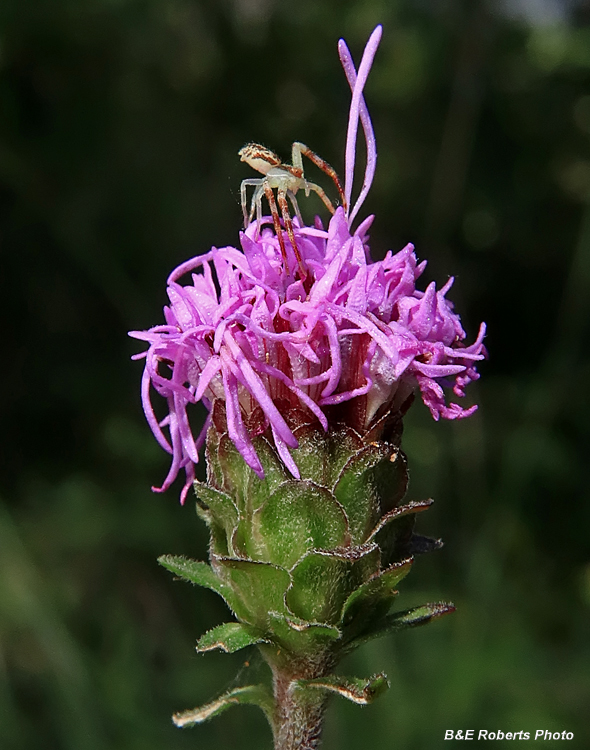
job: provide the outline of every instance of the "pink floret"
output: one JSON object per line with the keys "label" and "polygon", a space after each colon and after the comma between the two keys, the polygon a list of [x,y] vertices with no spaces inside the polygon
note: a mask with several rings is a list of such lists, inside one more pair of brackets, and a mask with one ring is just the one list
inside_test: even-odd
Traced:
{"label": "pink floret", "polygon": [[[417,387],[434,418],[454,419],[469,416],[476,409],[446,403],[442,385],[454,380],[454,393],[461,397],[467,384],[478,377],[474,364],[484,357],[484,325],[472,346],[464,346],[465,333],[446,296],[450,282],[439,292],[431,283],[423,293],[414,287],[426,264],[418,263],[411,245],[375,264],[367,260],[367,247],[357,232],[351,235],[344,209],[338,208],[327,229],[294,226],[297,243],[308,272],[307,289],[297,275],[287,273],[270,217],[265,218],[259,234],[253,224],[241,236],[241,249],[226,246],[190,260],[170,275],[168,291],[170,305],[164,309],[165,325],[131,335],[148,343],[142,393],[145,415],[160,445],[173,456],[171,468],[159,492],[168,488],[181,468],[188,474],[183,497],[194,478],[194,468],[207,426],[194,438],[187,414],[199,399],[208,407],[216,397],[225,400],[228,433],[249,466],[262,478],[263,472],[244,418],[259,406],[271,430],[278,453],[295,478],[299,471],[289,451],[298,444],[276,404],[279,399],[309,409],[327,430],[327,406],[364,398],[364,424],[354,426],[365,429],[380,408],[392,402],[401,384],[408,391]],[[168,416],[159,422],[152,408],[150,386],[168,401]],[[178,279],[192,273],[189,284],[181,285]]]}

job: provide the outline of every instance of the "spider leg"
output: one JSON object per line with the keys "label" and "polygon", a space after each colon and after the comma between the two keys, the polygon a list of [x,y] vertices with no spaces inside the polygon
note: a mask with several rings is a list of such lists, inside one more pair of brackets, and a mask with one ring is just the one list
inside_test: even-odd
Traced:
{"label": "spider leg", "polygon": [[292,145],[292,164],[295,168],[303,173],[302,149],[300,148],[307,149],[305,145],[299,142],[294,142]]}
{"label": "spider leg", "polygon": [[[303,143],[295,142],[292,147],[292,156],[293,166],[302,167],[302,155],[304,155],[333,180],[340,196],[341,203],[345,210],[347,209],[347,203],[341,183],[334,169],[324,160]],[[313,189],[312,184],[310,182],[310,188]]]}
{"label": "spider leg", "polygon": [[299,207],[296,198],[295,193],[291,190],[287,190],[287,196],[290,200],[294,210],[299,222],[300,226],[303,226],[303,222]]}
{"label": "spider leg", "polygon": [[267,181],[263,181],[264,192],[268,201],[274,225],[275,233],[278,239],[285,267],[286,273],[290,274],[287,257],[277,206],[273,192]]}
{"label": "spider leg", "polygon": [[265,180],[262,179],[253,195],[250,214],[250,222],[252,221],[255,209],[256,211],[257,224],[256,237],[259,236],[262,219],[262,196],[265,191]]}
{"label": "spider leg", "polygon": [[[241,203],[244,219],[244,226],[246,229],[252,219],[253,212],[250,213],[250,218],[248,217],[247,204],[247,187],[252,186],[259,187],[262,180],[258,178],[254,178],[250,179],[246,179],[242,181],[240,190],[241,194]],[[254,194],[256,194],[256,190]]]}
{"label": "spider leg", "polygon": [[326,207],[327,207],[331,214],[335,214],[335,208],[323,189],[319,186],[314,183],[308,182],[306,180],[305,185],[306,192],[312,191],[316,193],[321,199]]}
{"label": "spider leg", "polygon": [[277,199],[290,242],[291,242],[299,268],[300,277],[303,282],[307,276],[299,250],[296,243],[293,228],[292,221],[289,213],[285,190],[281,188],[277,188]]}

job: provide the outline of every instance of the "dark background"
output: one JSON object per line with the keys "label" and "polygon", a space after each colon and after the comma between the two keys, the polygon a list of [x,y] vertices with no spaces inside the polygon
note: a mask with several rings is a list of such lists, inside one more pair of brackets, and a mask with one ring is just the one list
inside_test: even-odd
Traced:
{"label": "dark background", "polygon": [[[375,258],[412,240],[429,265],[423,282],[458,277],[452,293],[471,341],[482,318],[488,323],[490,357],[469,397],[481,404],[478,414],[465,422],[435,424],[421,403],[410,410],[404,442],[412,470],[411,499],[435,496],[437,503],[420,521],[420,531],[445,538],[444,550],[420,560],[401,588],[399,608],[446,598],[457,603],[458,613],[428,627],[368,645],[342,666],[352,674],[389,673],[392,690],[366,710],[335,700],[328,717],[324,748],[439,748],[447,728],[574,731],[573,747],[589,748],[590,660],[590,575],[588,475],[590,256],[590,31],[588,6],[570,2],[462,3],[457,0],[300,0],[4,0],[0,6],[0,249],[3,359],[0,536],[0,746],[9,750],[180,750],[184,748],[271,748],[270,734],[256,708],[237,708],[201,728],[182,731],[171,726],[170,713],[203,703],[230,685],[237,670],[256,671],[254,654],[196,656],[195,639],[229,614],[214,594],[178,583],[154,561],[162,552],[206,557],[206,534],[190,503],[181,509],[174,489],[163,496],[149,492],[167,471],[167,461],[144,420],[138,396],[142,365],[128,358],[143,347],[125,334],[161,322],[167,273],[178,263],[215,245],[235,244],[241,221],[239,181],[253,175],[236,153],[249,139],[264,143],[288,159],[293,140],[304,140],[342,173],[349,93],[336,53],[337,38],[345,36],[357,61],[372,27],[384,23],[384,38],[365,91],[380,149],[376,181],[362,213],[377,213],[371,240]],[[312,197],[301,202],[308,219],[323,206]]]}

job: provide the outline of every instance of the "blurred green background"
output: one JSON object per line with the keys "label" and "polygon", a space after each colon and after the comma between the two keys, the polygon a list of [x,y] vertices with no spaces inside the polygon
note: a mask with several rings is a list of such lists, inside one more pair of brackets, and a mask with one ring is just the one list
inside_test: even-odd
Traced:
{"label": "blurred green background", "polygon": [[[176,264],[215,245],[235,244],[241,221],[239,184],[251,172],[236,156],[245,141],[259,140],[288,158],[293,140],[304,140],[342,173],[349,92],[335,52],[338,37],[345,36],[357,60],[373,25],[384,23],[384,36],[366,91],[380,149],[377,176],[364,210],[378,214],[371,237],[375,258],[412,240],[429,265],[423,282],[458,277],[452,294],[472,341],[481,319],[488,321],[490,358],[470,396],[482,405],[470,421],[435,424],[422,404],[412,407],[404,440],[413,474],[409,498],[436,497],[434,509],[420,519],[420,531],[445,538],[444,550],[420,560],[400,590],[399,608],[442,599],[456,601],[458,613],[430,626],[366,646],[342,667],[361,676],[384,669],[392,679],[390,692],[367,710],[334,701],[327,720],[324,749],[453,747],[443,741],[445,728],[574,731],[573,747],[590,748],[590,627],[590,574],[588,472],[590,268],[590,12],[587,4],[568,2],[475,2],[412,0],[4,0],[0,6],[0,270],[3,354],[0,540],[0,747],[4,750],[178,750],[186,748],[271,748],[270,732],[255,708],[238,708],[195,730],[176,730],[170,713],[205,702],[227,687],[241,668],[243,679],[258,668],[253,654],[196,656],[195,638],[228,616],[216,595],[177,582],[154,561],[161,552],[206,557],[206,535],[190,504],[181,509],[174,489],[163,496],[150,493],[168,467],[144,420],[139,399],[140,364],[128,358],[141,347],[125,333],[161,322],[166,276]],[[322,205],[302,200],[309,219]]]}

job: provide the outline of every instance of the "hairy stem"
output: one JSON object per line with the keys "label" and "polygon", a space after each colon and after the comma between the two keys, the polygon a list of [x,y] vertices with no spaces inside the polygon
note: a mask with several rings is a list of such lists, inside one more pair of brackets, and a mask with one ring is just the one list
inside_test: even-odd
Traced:
{"label": "hairy stem", "polygon": [[297,680],[280,672],[274,671],[274,692],[276,708],[274,734],[275,750],[316,750],[320,744],[323,721],[326,703],[326,694],[319,690],[302,689]]}

